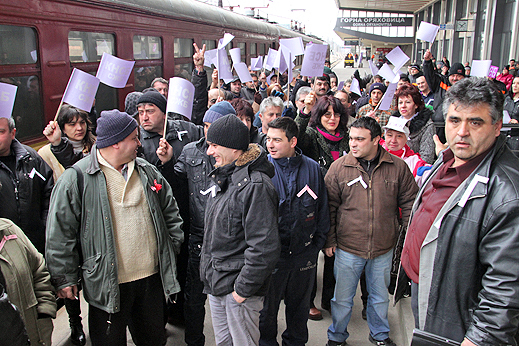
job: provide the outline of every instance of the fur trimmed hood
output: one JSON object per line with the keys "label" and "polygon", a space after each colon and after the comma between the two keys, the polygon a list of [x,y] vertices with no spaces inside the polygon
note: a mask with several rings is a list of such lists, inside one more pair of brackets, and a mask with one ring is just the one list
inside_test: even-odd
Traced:
{"label": "fur trimmed hood", "polygon": [[250,143],[248,149],[242,154],[238,158],[235,163],[236,167],[236,171],[241,169],[247,165],[249,173],[253,171],[259,171],[264,173],[271,178],[274,176],[275,172],[274,167],[270,161],[268,160],[266,151],[262,147],[255,143]]}
{"label": "fur trimmed hood", "polygon": [[[409,123],[409,127],[411,135],[412,134],[418,132],[423,128],[434,113],[430,109],[425,107],[425,108],[420,111]],[[391,115],[393,116],[400,117],[401,115],[398,110]]]}

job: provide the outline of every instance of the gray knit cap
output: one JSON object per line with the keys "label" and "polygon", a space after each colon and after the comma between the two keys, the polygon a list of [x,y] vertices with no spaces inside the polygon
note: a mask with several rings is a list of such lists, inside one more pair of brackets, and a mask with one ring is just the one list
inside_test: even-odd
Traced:
{"label": "gray knit cap", "polygon": [[137,121],[127,114],[116,109],[102,112],[100,117],[97,121],[97,130],[96,128],[97,135],[96,146],[99,148],[104,148],[120,142],[130,135],[138,126]]}
{"label": "gray knit cap", "polygon": [[232,114],[236,115],[236,112],[232,105],[227,101],[222,101],[215,104],[208,109],[205,114],[203,120],[203,122],[212,123],[223,116],[228,114]]}

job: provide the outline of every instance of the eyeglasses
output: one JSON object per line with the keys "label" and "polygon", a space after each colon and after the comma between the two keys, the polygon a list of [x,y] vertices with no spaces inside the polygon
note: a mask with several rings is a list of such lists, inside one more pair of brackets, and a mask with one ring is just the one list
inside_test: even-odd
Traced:
{"label": "eyeglasses", "polygon": [[329,119],[333,117],[332,116],[336,118],[340,118],[340,115],[336,113],[326,112],[327,113],[323,114],[324,117]]}
{"label": "eyeglasses", "polygon": [[218,99],[211,99],[208,101],[212,104],[215,104],[217,100]]}

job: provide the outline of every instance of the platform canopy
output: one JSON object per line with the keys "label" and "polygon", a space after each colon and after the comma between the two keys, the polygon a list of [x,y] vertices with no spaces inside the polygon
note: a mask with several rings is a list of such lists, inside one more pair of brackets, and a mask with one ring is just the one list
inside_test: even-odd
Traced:
{"label": "platform canopy", "polygon": [[414,13],[431,2],[431,0],[335,0],[336,5],[338,9],[346,9],[370,11],[398,12],[405,13]]}

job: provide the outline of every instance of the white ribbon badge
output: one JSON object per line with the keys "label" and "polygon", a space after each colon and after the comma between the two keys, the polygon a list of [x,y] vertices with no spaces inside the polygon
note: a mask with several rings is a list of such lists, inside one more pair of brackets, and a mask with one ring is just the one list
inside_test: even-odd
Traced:
{"label": "white ribbon badge", "polygon": [[304,185],[306,186],[296,195],[300,198],[304,193],[304,192],[308,192],[308,193],[315,201],[318,197],[311,189],[308,185]]}
{"label": "white ribbon badge", "polygon": [[364,181],[362,177],[363,176],[359,176],[359,177],[347,183],[347,186],[351,186],[356,183],[359,182],[360,182],[361,186],[362,185],[366,190],[368,186],[367,185]]}
{"label": "white ribbon badge", "polygon": [[465,191],[460,200],[458,204],[459,206],[463,208],[468,200],[470,196],[477,184],[478,183],[480,182],[487,185],[489,178],[476,174]]}
{"label": "white ribbon badge", "polygon": [[30,173],[29,172],[29,176],[32,180],[36,174],[37,175],[44,181],[46,181],[46,178],[42,175],[34,168],[33,167]]}
{"label": "white ribbon badge", "polygon": [[187,131],[181,131],[177,132],[177,133],[179,141],[182,141],[182,135],[186,134],[189,132]]}
{"label": "white ribbon badge", "polygon": [[200,190],[200,193],[205,196],[206,195],[207,195],[210,191],[213,198],[216,196],[216,185],[213,185],[213,186],[205,191]]}

